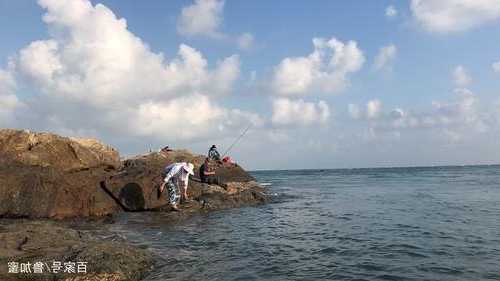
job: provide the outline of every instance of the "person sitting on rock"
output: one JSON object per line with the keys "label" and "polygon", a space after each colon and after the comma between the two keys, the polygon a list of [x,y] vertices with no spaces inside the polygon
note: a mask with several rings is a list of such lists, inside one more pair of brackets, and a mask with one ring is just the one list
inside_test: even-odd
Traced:
{"label": "person sitting on rock", "polygon": [[163,153],[174,151],[168,146],[169,145],[165,146],[159,150],[161,151],[159,152],[165,152]]}
{"label": "person sitting on rock", "polygon": [[204,162],[200,167],[199,174],[200,174],[200,178],[202,183],[213,184],[218,184],[218,182],[215,171],[214,170],[210,164],[210,159],[207,157]]}
{"label": "person sitting on rock", "polygon": [[[168,187],[169,195],[169,200],[171,205],[174,210],[178,211],[177,200],[180,196],[181,199],[188,200],[187,191],[188,185],[189,175],[194,175],[193,168],[194,170],[194,165],[191,163],[181,162],[179,163],[175,163],[168,165],[165,169],[165,176],[164,181],[160,187],[160,192],[164,192],[163,191],[166,185]],[[181,190],[182,194],[177,194],[177,190]],[[182,187],[178,186],[182,183]]]}
{"label": "person sitting on rock", "polygon": [[212,145],[210,149],[209,148],[208,157],[211,160],[220,161],[221,159],[221,157],[215,145]]}

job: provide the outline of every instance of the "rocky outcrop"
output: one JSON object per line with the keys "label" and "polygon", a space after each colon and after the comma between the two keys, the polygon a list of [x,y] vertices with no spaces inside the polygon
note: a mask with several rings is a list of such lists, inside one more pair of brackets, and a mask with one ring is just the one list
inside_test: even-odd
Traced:
{"label": "rocky outcrop", "polygon": [[[126,244],[124,240],[110,233],[104,237],[85,229],[83,217],[100,217],[122,211],[164,211],[165,223],[174,223],[201,212],[265,203],[269,199],[264,194],[264,189],[256,183],[254,178],[236,164],[214,163],[221,185],[210,185],[199,182],[198,171],[205,157],[182,150],[148,154],[121,161],[116,150],[95,140],[67,138],[52,134],[15,130],[0,130],[0,219],[0,248],[0,280],[8,280],[121,281],[141,280],[158,260],[149,251]],[[162,181],[161,175],[165,166],[174,162],[192,162],[195,166],[196,175],[190,181],[188,192],[191,201],[181,204],[182,212],[171,212],[165,194],[158,194],[158,187]],[[40,274],[7,274],[7,264],[12,261],[26,263],[43,262],[50,265],[53,261],[66,262],[86,261],[88,270],[85,274],[48,273]],[[72,220],[57,221],[51,220],[26,220],[21,218],[77,218]],[[100,234],[105,230],[104,224],[92,228]]]}
{"label": "rocky outcrop", "polygon": [[117,204],[100,188],[100,182],[114,174],[121,165],[117,151],[95,141],[91,142],[87,141],[82,142],[48,133],[33,133],[28,131],[14,130],[0,130],[0,217],[58,218],[73,217],[100,216],[110,214],[119,210]]}
{"label": "rocky outcrop", "polygon": [[171,163],[178,162],[192,162],[195,166],[195,177],[189,181],[188,196],[197,201],[203,200],[206,202],[205,195],[216,193],[222,198],[227,198],[227,204],[232,206],[235,204],[229,203],[241,192],[246,190],[256,193],[255,197],[260,198],[250,203],[248,199],[246,203],[241,202],[246,205],[265,202],[265,197],[259,197],[263,190],[255,181],[256,180],[252,177],[239,166],[235,164],[225,164],[219,163],[216,172],[224,187],[212,185],[203,184],[199,182],[199,168],[204,160],[204,156],[194,155],[184,150],[166,152],[164,153],[152,153],[132,158],[125,161],[120,171],[104,183],[107,188],[126,210],[132,211],[151,210],[162,208],[168,206],[168,202],[165,195],[158,196],[158,189],[162,181],[161,175],[165,166]]}
{"label": "rocky outcrop", "polygon": [[[158,188],[162,181],[161,175],[165,166],[174,162],[190,162],[195,165],[196,177],[199,177],[198,170],[204,160],[204,156],[194,155],[184,150],[180,150],[142,155],[120,162],[119,154],[116,150],[95,140],[67,138],[48,133],[36,133],[19,130],[0,130],[0,217],[55,218],[101,216],[123,211],[165,210],[169,207],[165,195],[158,194]],[[189,182],[188,195],[197,202],[184,206],[193,210],[222,208],[256,204],[266,202],[266,197],[262,194],[263,190],[246,171],[236,164],[227,164],[217,163],[216,173],[224,184],[220,186],[202,184],[194,179]]]}
{"label": "rocky outcrop", "polygon": [[118,169],[121,163],[118,152],[114,149],[103,144],[95,140],[67,138],[48,133],[36,133],[25,130],[20,130],[2,129],[0,132],[0,165],[11,165],[15,164],[33,167],[53,168],[62,171],[75,171],[101,167],[111,169]]}
{"label": "rocky outcrop", "polygon": [[101,179],[109,176],[109,172],[100,169],[86,170],[74,172],[64,172],[53,168],[17,166],[0,167],[0,217],[55,218],[99,216],[113,213],[120,210],[116,203],[98,186]]}

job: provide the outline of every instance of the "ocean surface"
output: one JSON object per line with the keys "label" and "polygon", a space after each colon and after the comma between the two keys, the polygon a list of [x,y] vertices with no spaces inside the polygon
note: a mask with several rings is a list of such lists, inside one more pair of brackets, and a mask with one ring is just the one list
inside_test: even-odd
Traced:
{"label": "ocean surface", "polygon": [[160,256],[159,265],[145,280],[454,280],[500,280],[500,166],[466,166],[454,167],[272,171],[253,172],[258,181],[267,185],[268,193],[274,194],[274,202],[267,205],[220,211],[196,216],[177,225],[167,225],[157,213],[129,213],[119,217],[111,229],[132,243],[146,247]]}

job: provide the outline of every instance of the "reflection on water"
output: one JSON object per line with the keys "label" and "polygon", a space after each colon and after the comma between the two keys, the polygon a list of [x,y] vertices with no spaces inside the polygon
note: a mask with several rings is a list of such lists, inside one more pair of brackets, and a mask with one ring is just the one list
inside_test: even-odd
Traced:
{"label": "reflection on water", "polygon": [[262,182],[270,183],[270,192],[279,194],[277,202],[263,206],[228,210],[197,216],[177,225],[167,225],[160,214],[131,213],[120,216],[111,229],[132,243],[143,245],[162,257],[158,268],[149,275],[146,280],[500,280],[500,166],[456,167],[377,169],[257,172],[253,174]]}

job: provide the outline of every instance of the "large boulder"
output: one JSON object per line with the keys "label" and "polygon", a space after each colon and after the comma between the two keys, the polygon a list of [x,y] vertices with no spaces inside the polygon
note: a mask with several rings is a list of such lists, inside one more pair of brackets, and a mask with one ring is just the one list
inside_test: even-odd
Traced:
{"label": "large boulder", "polygon": [[58,218],[108,215],[120,209],[113,200],[100,187],[101,182],[115,173],[120,166],[119,156],[117,151],[95,141],[88,141],[83,142],[47,133],[35,133],[19,130],[0,130],[0,217],[25,217],[36,218],[43,217]]}
{"label": "large boulder", "polygon": [[114,213],[120,209],[112,199],[101,189],[99,184],[103,178],[109,177],[110,173],[101,169],[96,169],[73,172],[65,172],[52,168],[42,167],[11,166],[7,167],[0,167],[0,217],[58,218],[75,217],[102,216]]}
{"label": "large boulder", "polygon": [[116,169],[121,165],[118,151],[95,140],[87,139],[73,139],[49,133],[38,133],[22,130],[2,129],[0,132],[0,165],[11,165],[15,163],[27,166],[50,167],[66,171],[71,171],[102,167],[112,169]]}

